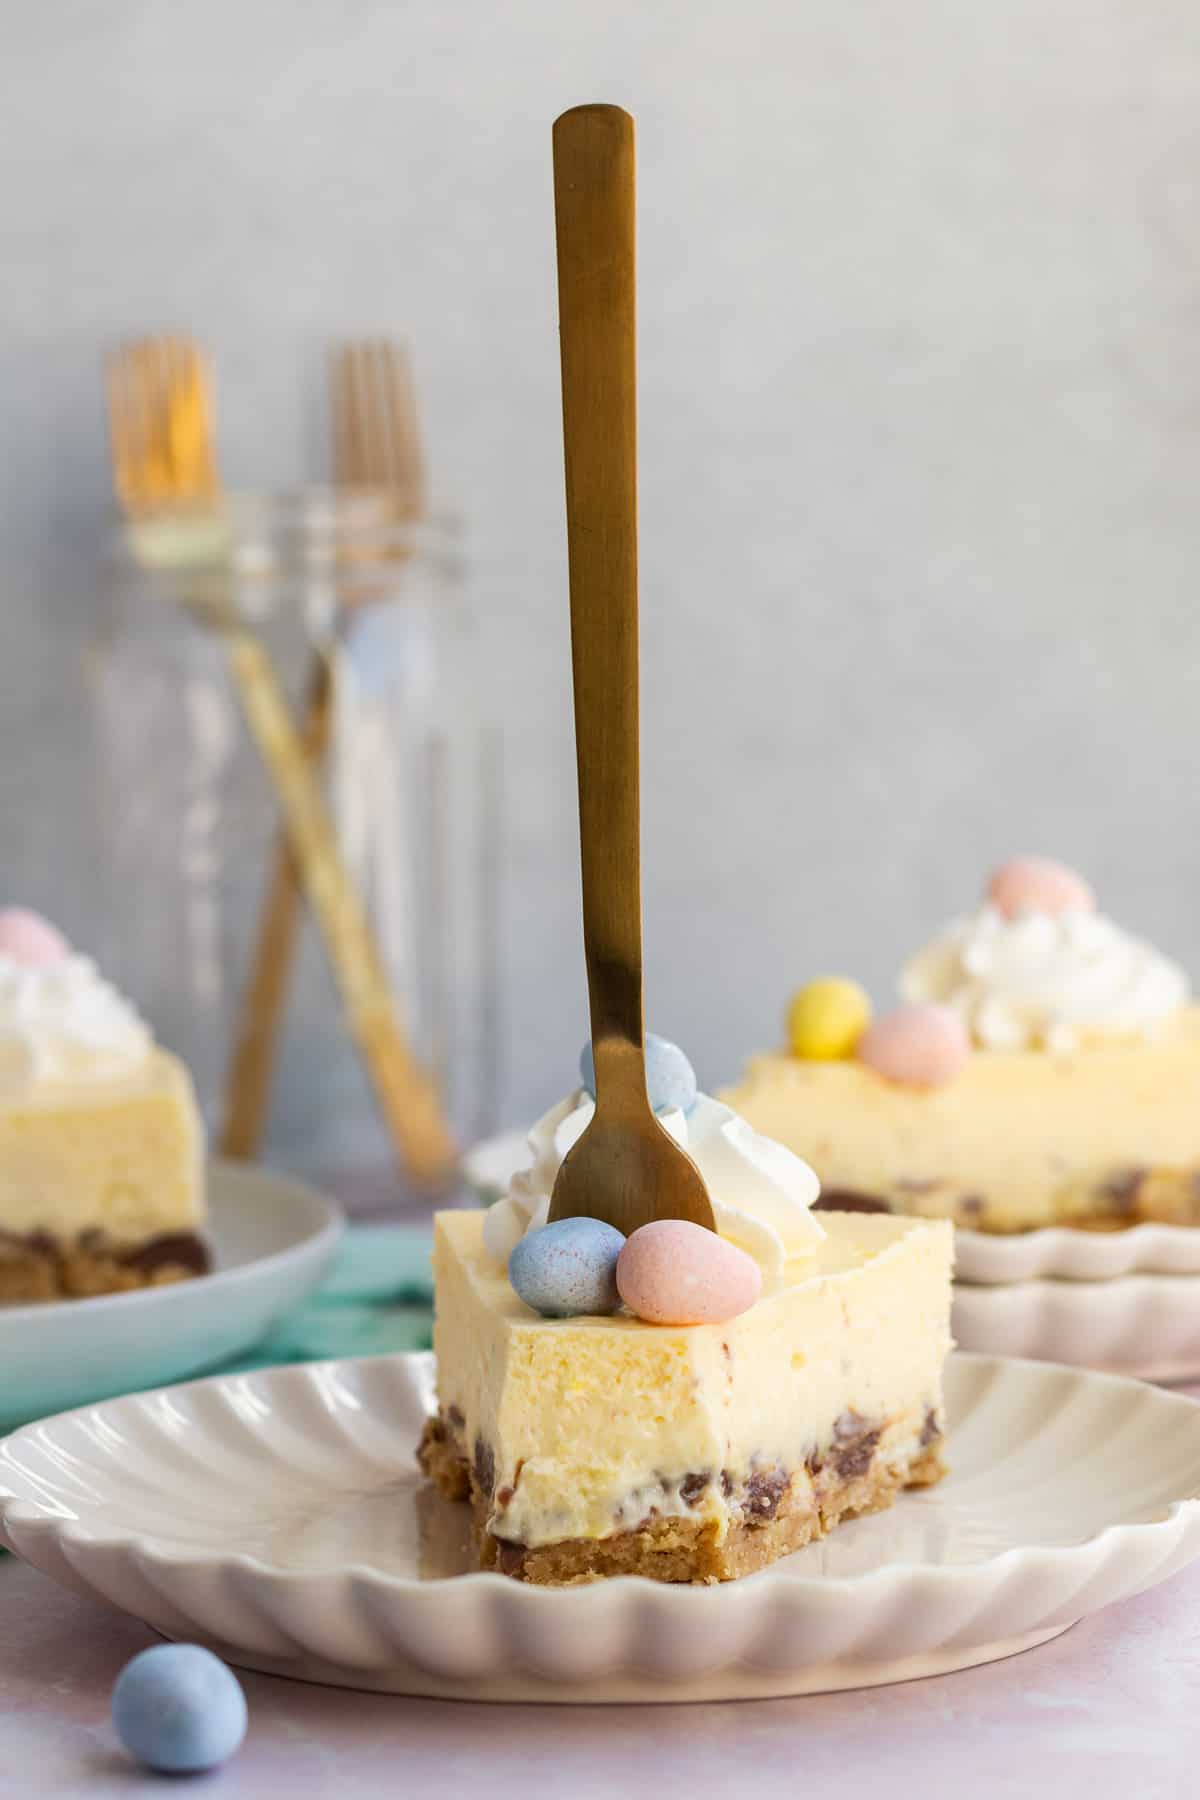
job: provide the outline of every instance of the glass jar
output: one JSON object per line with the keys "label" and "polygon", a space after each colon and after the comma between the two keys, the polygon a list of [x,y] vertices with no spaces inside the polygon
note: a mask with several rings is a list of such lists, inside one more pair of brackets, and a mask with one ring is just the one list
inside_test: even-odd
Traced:
{"label": "glass jar", "polygon": [[[497,963],[503,763],[476,662],[458,527],[451,518],[404,520],[387,494],[321,488],[277,496],[229,495],[217,512],[163,516],[123,527],[114,547],[103,630],[91,661],[99,900],[98,960],[193,1068],[210,1131],[219,1140],[229,1103],[229,1075],[268,892],[279,861],[280,805],[275,775],[254,730],[231,633],[261,650],[298,726],[326,739],[317,767],[344,866],[364,904],[409,1045],[436,1077],[446,1116],[460,1143],[494,1129],[500,1050]],[[390,1197],[396,1190],[395,1159],[339,1003],[322,936],[305,901],[287,994],[265,1153],[276,1164]]]}

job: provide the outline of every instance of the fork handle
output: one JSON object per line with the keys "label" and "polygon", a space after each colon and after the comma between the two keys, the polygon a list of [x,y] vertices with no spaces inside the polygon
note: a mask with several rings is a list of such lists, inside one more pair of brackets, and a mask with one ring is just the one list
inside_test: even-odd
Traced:
{"label": "fork handle", "polygon": [[630,116],[615,105],[587,105],[568,111],[554,123],[553,143],[571,624],[585,944],[598,1103],[604,1090],[606,1067],[620,1081],[613,1055],[628,1069],[631,1046],[644,1069],[642,931],[640,890],[637,581],[634,124]]}

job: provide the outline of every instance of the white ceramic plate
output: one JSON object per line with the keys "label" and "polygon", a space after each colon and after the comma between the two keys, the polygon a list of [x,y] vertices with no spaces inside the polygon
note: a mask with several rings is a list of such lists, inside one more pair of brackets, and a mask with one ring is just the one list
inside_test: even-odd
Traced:
{"label": "white ceramic plate", "polygon": [[676,1589],[629,1578],[572,1589],[542,1590],[466,1569],[466,1508],[448,1504],[419,1479],[412,1450],[434,1389],[431,1356],[401,1356],[275,1368],[112,1401],[25,1428],[0,1444],[0,1539],[59,1582],[103,1598],[173,1637],[204,1641],[236,1663],[280,1674],[398,1692],[496,1699],[649,1701],[764,1696],[877,1684],[971,1665],[1041,1643],[1085,1614],[1156,1584],[1200,1552],[1200,1405],[1127,1380],[1017,1361],[955,1356],[948,1367],[951,1475],[940,1487],[904,1495],[893,1510],[845,1524],[830,1537],[737,1584]]}
{"label": "white ceramic plate", "polygon": [[68,1302],[0,1307],[0,1428],[98,1398],[172,1380],[224,1362],[252,1346],[320,1280],[334,1252],[342,1225],[338,1207],[298,1182],[242,1165],[213,1163],[208,1172],[209,1232],[215,1266],[211,1274],[181,1283]]}
{"label": "white ceramic plate", "polygon": [[1095,1283],[1043,1280],[991,1287],[955,1285],[952,1329],[958,1346],[971,1351],[1040,1358],[1163,1382],[1181,1382],[1200,1378],[1200,1276],[1133,1275]]}
{"label": "white ceramic plate", "polygon": [[1008,1235],[989,1234],[960,1228],[956,1231],[956,1275],[961,1281],[991,1285],[1042,1279],[1087,1281],[1110,1280],[1133,1274],[1200,1275],[1200,1229],[1148,1223],[1106,1233],[1058,1227]]}

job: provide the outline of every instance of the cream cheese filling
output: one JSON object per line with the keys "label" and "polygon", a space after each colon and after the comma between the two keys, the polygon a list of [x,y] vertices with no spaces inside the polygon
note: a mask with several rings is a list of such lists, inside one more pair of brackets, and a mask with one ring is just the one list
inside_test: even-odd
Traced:
{"label": "cream cheese filling", "polygon": [[481,1214],[440,1214],[435,1245],[439,1394],[493,1496],[492,1531],[529,1547],[572,1538],[599,1538],[636,1525],[652,1511],[715,1521],[722,1536],[736,1515],[737,1493],[755,1473],[802,1471],[807,1459],[829,1446],[838,1421],[851,1416],[888,1436],[891,1447],[913,1444],[929,1414],[941,1411],[941,1367],[948,1347],[952,1228],[941,1222],[830,1215],[817,1254],[790,1266],[779,1290],[725,1325],[669,1328],[625,1317],[542,1320],[523,1306],[484,1249]]}

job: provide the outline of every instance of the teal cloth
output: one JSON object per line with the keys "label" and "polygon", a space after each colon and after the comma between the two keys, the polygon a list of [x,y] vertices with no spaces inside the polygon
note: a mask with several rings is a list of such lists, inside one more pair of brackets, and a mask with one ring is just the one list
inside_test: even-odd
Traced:
{"label": "teal cloth", "polygon": [[215,1372],[237,1372],[306,1361],[428,1349],[432,1341],[433,1298],[430,1231],[422,1226],[360,1225],[346,1229],[330,1272],[309,1298],[279,1321],[264,1341]]}

